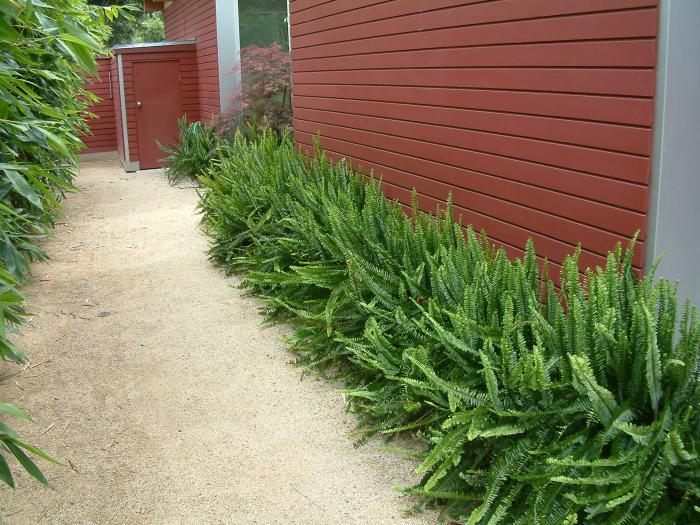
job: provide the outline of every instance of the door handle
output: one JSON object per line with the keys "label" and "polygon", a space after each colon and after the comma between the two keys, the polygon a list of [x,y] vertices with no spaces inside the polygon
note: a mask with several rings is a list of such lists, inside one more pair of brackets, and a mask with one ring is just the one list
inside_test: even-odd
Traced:
{"label": "door handle", "polygon": [[141,108],[142,104],[141,101],[137,101],[136,104],[138,108]]}

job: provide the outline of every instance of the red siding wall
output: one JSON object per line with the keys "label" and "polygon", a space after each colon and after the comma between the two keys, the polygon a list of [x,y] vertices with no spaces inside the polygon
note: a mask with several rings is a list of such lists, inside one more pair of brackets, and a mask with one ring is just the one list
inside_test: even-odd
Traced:
{"label": "red siding wall", "polygon": [[199,77],[198,88],[199,92],[198,111],[192,118],[198,120],[209,120],[220,112],[219,77],[216,26],[216,15],[215,0],[176,0],[163,12],[165,27],[166,39],[172,41],[190,39],[196,39],[196,67]]}
{"label": "red siding wall", "polygon": [[649,185],[658,16],[657,0],[496,0],[490,1],[424,0],[294,0],[290,3],[296,140],[303,146],[312,143],[314,133],[321,133],[323,146],[333,155],[352,158],[354,163],[383,176],[386,193],[408,204],[413,186],[421,193],[421,205],[431,210],[452,191],[455,204],[464,221],[485,229],[491,238],[518,256],[529,235],[535,240],[539,253],[557,264],[581,241],[583,265],[604,265],[604,255],[619,239],[626,240],[639,228],[643,231],[634,264],[642,267]]}
{"label": "red siding wall", "polygon": [[[197,100],[197,83],[196,62],[194,45],[180,45],[148,48],[136,48],[118,49],[114,52],[121,55],[124,81],[124,92],[128,133],[129,161],[139,161],[136,119],[136,100],[134,92],[132,63],[137,62],[171,60],[179,60],[180,68],[180,86],[182,97],[183,113],[190,121],[197,120],[197,104],[193,102]],[[117,128],[119,151],[121,159],[125,159],[121,125],[121,107],[118,95],[119,89],[114,90],[116,100],[114,107],[120,125]],[[117,61],[115,57],[114,63],[116,68]],[[117,78],[116,71],[112,78]]]}
{"label": "red siding wall", "polygon": [[117,148],[115,126],[113,94],[114,92],[111,85],[111,66],[109,58],[97,59],[98,76],[89,80],[86,85],[87,89],[99,97],[100,101],[90,106],[89,111],[98,117],[88,121],[91,133],[82,137],[85,147],[82,152],[87,153],[110,151],[115,151]]}

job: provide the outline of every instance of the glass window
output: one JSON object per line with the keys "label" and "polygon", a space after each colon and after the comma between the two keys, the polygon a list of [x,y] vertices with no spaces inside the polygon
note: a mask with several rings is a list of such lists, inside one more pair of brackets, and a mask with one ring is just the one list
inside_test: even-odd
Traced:
{"label": "glass window", "polygon": [[241,49],[253,44],[261,47],[267,47],[276,41],[285,51],[289,51],[289,41],[287,17],[287,0],[238,0],[239,12],[240,44]]}

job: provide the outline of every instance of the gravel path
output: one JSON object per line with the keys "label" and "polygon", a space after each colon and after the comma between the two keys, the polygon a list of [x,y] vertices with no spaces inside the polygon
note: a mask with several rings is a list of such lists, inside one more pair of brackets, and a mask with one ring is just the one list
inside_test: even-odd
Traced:
{"label": "gravel path", "polygon": [[45,243],[52,262],[36,266],[34,283],[25,289],[34,302],[33,326],[16,339],[31,359],[31,368],[4,366],[0,398],[17,403],[35,417],[36,423],[16,426],[31,441],[73,467],[61,468],[42,463],[51,485],[45,488],[18,474],[18,491],[0,487],[0,523],[167,523],[405,525],[435,523],[434,515],[407,516],[404,511],[413,503],[390,490],[414,481],[411,463],[379,450],[376,442],[355,450],[347,433],[353,429],[353,418],[344,414],[341,396],[328,384],[308,376],[302,381],[281,340],[285,327],[261,328],[256,299],[247,297],[205,259],[206,242],[199,231],[195,191],[169,187],[160,172],[124,173],[116,161],[86,161],[76,183],[85,191],[68,197],[64,221],[56,227],[57,239]]}

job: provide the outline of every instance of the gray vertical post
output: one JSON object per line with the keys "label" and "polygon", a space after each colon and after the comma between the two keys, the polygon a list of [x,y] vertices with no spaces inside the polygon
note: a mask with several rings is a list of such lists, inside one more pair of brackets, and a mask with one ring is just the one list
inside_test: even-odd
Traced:
{"label": "gray vertical post", "polygon": [[130,157],[129,144],[129,133],[126,109],[125,90],[122,53],[118,53],[117,58],[118,82],[121,111],[118,118],[121,118],[122,124],[123,143],[124,151],[124,158],[121,159],[124,169],[128,172],[138,171],[139,167],[139,162],[131,161]]}
{"label": "gray vertical post", "polygon": [[659,256],[664,255],[656,275],[680,281],[679,299],[691,298],[696,304],[700,304],[700,236],[698,230],[700,223],[700,99],[700,32],[697,25],[700,20],[700,0],[660,0],[660,25],[658,38],[659,56],[657,67],[657,85],[654,138],[654,148],[646,254],[648,267]]}

